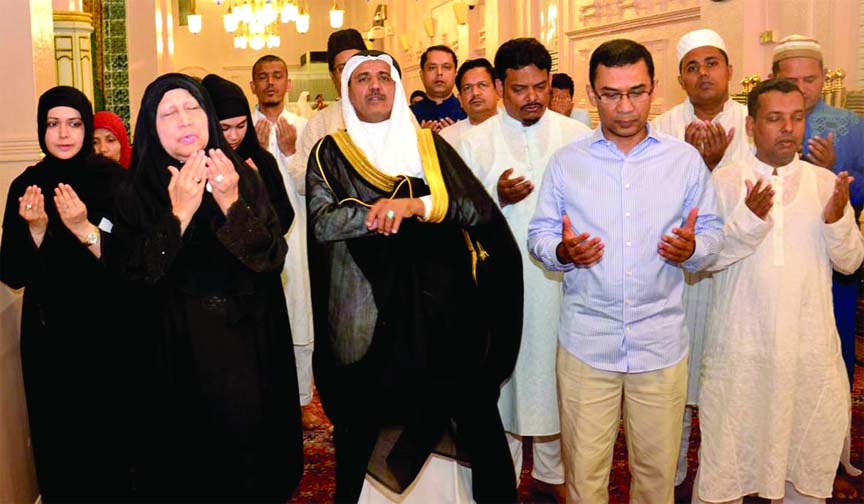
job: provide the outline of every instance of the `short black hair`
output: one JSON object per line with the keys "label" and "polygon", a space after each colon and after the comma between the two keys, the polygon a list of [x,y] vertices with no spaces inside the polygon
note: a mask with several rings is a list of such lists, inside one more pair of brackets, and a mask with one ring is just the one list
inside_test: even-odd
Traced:
{"label": "short black hair", "polygon": [[412,92],[409,101],[413,101],[416,97],[426,98],[426,95],[424,91],[417,89]]}
{"label": "short black hair", "polygon": [[532,64],[541,70],[551,71],[552,62],[550,53],[536,38],[516,38],[506,42],[499,47],[494,58],[494,65],[497,78],[504,81],[508,69],[518,70]]}
{"label": "short black hair", "polygon": [[[772,64],[772,75],[776,77],[778,74],[780,70],[780,64],[783,60],[782,58],[781,60],[775,61]],[[824,70],[823,60],[821,59],[817,59],[818,62],[819,62],[820,70]],[[791,59],[789,58],[783,58],[786,59]],[[812,59],[816,59],[817,58],[810,58]]]}
{"label": "short black hair", "polygon": [[616,39],[604,43],[595,49],[590,58],[589,71],[589,81],[593,90],[598,66],[602,65],[606,67],[620,67],[635,64],[640,61],[644,61],[648,69],[649,77],[653,84],[655,73],[653,59],[646,47],[634,41],[626,39]]}
{"label": "short black hair", "polygon": [[437,51],[449,53],[452,58],[453,62],[454,68],[458,66],[458,60],[456,55],[454,51],[449,47],[445,45],[435,45],[427,48],[421,56],[420,63],[420,69],[423,69],[428,58],[428,53],[433,51]]}
{"label": "short black hair", "polygon": [[759,97],[763,94],[775,91],[785,94],[792,93],[799,93],[803,98],[803,94],[795,84],[787,80],[774,78],[759,83],[749,92],[747,103],[748,115],[755,120],[759,107]]}
{"label": "short black hair", "polygon": [[467,71],[477,68],[482,68],[486,69],[493,84],[495,81],[495,71],[491,63],[485,58],[478,58],[465,61],[459,69],[457,73],[455,82],[457,90],[461,89],[462,79]]}
{"label": "short black hair", "polygon": [[[723,57],[726,65],[728,66],[729,64],[729,59],[727,54],[726,51],[718,47],[714,46],[710,46],[710,47],[714,47],[719,50]],[[679,74],[683,73],[682,72],[684,60],[683,56],[679,62]]]}
{"label": "short black hair", "polygon": [[253,65],[252,70],[252,79],[254,82],[256,72],[259,65],[266,63],[278,62],[282,64],[285,68],[287,73],[287,65],[285,61],[280,57],[272,54],[268,54],[260,57]]}
{"label": "short black hair", "polygon": [[557,89],[568,90],[571,96],[575,95],[574,94],[575,90],[574,82],[570,76],[564,73],[558,73],[554,74],[551,82],[551,88]]}

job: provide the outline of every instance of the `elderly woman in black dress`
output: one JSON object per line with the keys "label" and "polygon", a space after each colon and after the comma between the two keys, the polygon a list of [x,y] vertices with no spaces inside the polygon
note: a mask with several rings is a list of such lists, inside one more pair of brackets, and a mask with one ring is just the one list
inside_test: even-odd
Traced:
{"label": "elderly woman in black dress", "polygon": [[296,380],[288,316],[279,278],[287,247],[277,218],[258,174],[237,156],[222,136],[213,105],[198,82],[182,74],[167,74],[158,78],[146,88],[137,122],[129,182],[120,193],[114,233],[119,249],[111,258],[123,277],[136,284],[136,299],[144,316],[134,322],[140,335],[150,343],[141,404],[145,427],[144,450],[137,468],[143,498],[156,500],[287,501],[302,475],[302,442]]}

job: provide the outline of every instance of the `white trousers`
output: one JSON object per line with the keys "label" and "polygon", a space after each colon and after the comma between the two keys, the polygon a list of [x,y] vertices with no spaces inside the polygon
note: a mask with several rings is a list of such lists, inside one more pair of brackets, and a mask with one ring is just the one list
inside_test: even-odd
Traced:
{"label": "white trousers", "polygon": [[[531,475],[536,480],[555,485],[564,484],[564,469],[561,454],[560,434],[552,436],[532,436],[533,465]],[[521,472],[523,464],[523,436],[518,435],[507,432],[506,436],[514,464],[517,488],[520,484]]]}
{"label": "white trousers", "polygon": [[557,373],[561,422],[561,439],[567,489],[567,503],[608,504],[608,487],[614,446],[622,413],[631,475],[630,502],[641,504],[672,504],[674,500],[674,478],[681,436],[681,421],[686,401],[687,383],[687,358],[665,369],[640,373],[624,373],[599,370],[581,361],[559,345],[557,357]]}
{"label": "white trousers", "polygon": [[[771,504],[824,504],[826,499],[807,496],[800,493],[795,489],[793,483],[786,481],[784,489],[784,497],[780,499],[772,499]],[[698,498],[698,489],[699,473],[697,469],[696,480],[694,484],[691,501],[691,504],[743,504],[743,496],[735,500],[709,503]]]}
{"label": "white trousers", "polygon": [[313,392],[312,385],[313,381],[312,364],[312,359],[314,342],[304,345],[293,345],[297,372],[300,405],[303,406],[310,404],[313,398]]}

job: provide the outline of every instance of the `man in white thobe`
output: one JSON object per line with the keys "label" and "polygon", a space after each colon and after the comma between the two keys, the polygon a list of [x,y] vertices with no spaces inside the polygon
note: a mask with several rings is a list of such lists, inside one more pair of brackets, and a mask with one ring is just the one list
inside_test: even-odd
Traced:
{"label": "man in white thobe", "polygon": [[558,318],[562,296],[561,275],[547,272],[540,263],[529,255],[526,247],[528,226],[536,206],[534,183],[541,181],[549,159],[557,149],[590,131],[583,123],[549,111],[551,56],[536,39],[510,40],[501,46],[495,55],[496,87],[503,98],[504,110],[463,136],[459,151],[466,163],[500,206],[523,253],[523,272],[526,294],[525,298],[522,340],[515,371],[503,387],[498,405],[511,449],[518,481],[522,465],[522,436],[533,436],[533,478],[549,486],[548,490],[563,499],[564,472],[560,451],[560,427],[556,386],[555,363],[558,334]]}
{"label": "man in white thobe", "polygon": [[[749,157],[751,149],[745,130],[747,107],[729,98],[729,82],[734,67],[729,63],[724,40],[715,32],[706,28],[687,33],[679,39],[677,46],[679,73],[678,81],[688,96],[683,102],[654,119],[653,125],[659,131],[690,143],[697,149],[710,170]],[[698,405],[699,375],[701,366],[702,344],[709,309],[711,304],[712,282],[711,274],[706,272],[691,274],[685,272],[686,285],[683,299],[686,323],[690,332],[690,343],[687,406],[685,411],[675,484],[680,486],[687,477],[687,456],[691,431],[693,409]]]}
{"label": "man in white thobe", "polygon": [[285,97],[291,86],[286,63],[276,55],[264,55],[253,66],[250,88],[259,101],[253,112],[253,119],[259,143],[275,157],[285,184],[287,194],[295,213],[295,218],[286,236],[288,249],[282,274],[282,280],[289,315],[298,375],[299,396],[303,428],[309,429],[321,426],[321,421],[314,413],[310,406],[313,397],[312,386],[312,353],[314,345],[306,240],[306,204],[289,174],[296,151],[296,141],[306,125],[306,119],[285,110]]}
{"label": "man in white thobe", "polygon": [[457,73],[456,80],[456,86],[459,92],[459,100],[468,117],[440,130],[439,135],[456,149],[465,133],[498,113],[497,106],[499,96],[495,86],[495,72],[490,62],[484,58],[479,58],[464,62]]}
{"label": "man in white thobe", "polygon": [[702,385],[700,399],[702,442],[693,503],[742,502],[745,495],[755,494],[774,502],[819,503],[831,496],[833,481],[849,426],[850,411],[849,386],[841,355],[831,298],[832,269],[845,273],[856,271],[864,258],[864,244],[849,201],[850,176],[845,171],[836,174],[797,158],[805,130],[804,96],[793,83],[768,79],[749,93],[747,133],[753,137],[757,153],[715,172],[713,177],[725,222],[726,245],[711,270],[715,270],[714,299],[704,343]]}

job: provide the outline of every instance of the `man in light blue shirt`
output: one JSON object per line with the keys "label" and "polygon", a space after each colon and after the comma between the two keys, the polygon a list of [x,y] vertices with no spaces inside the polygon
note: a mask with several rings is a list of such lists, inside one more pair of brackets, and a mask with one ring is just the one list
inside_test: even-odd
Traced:
{"label": "man in light blue shirt", "polygon": [[644,46],[628,40],[613,40],[598,47],[591,56],[588,96],[599,112],[600,128],[562,148],[550,160],[539,192],[537,209],[528,230],[529,251],[551,271],[564,271],[564,299],[560,315],[557,369],[568,502],[608,502],[608,479],[622,402],[632,475],[630,502],[672,503],[676,462],[686,395],[688,336],[682,304],[683,268],[694,272],[711,264],[723,243],[723,223],[717,209],[709,172],[697,150],[684,142],[652,130],[647,122],[655,82],[652,57]]}

